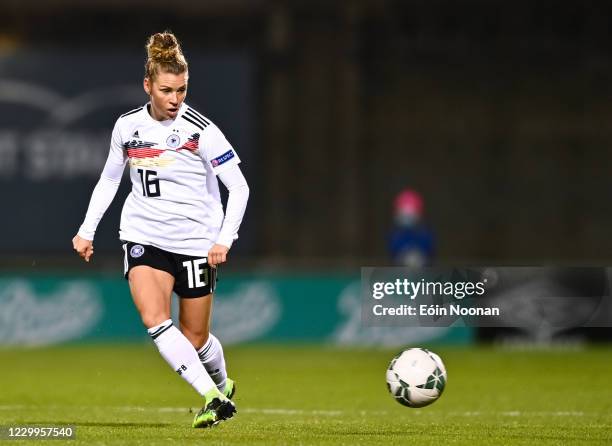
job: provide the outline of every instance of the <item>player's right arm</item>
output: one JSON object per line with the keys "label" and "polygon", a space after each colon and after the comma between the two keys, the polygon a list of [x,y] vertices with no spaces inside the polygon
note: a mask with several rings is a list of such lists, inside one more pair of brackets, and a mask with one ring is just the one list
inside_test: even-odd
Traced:
{"label": "player's right arm", "polygon": [[115,125],[112,134],[110,148],[108,157],[100,178],[93,191],[88,208],[85,219],[72,241],[74,250],[88,263],[92,254],[93,256],[93,241],[96,229],[102,217],[110,205],[118,189],[125,166],[128,158],[123,146],[122,140],[119,129],[119,120]]}

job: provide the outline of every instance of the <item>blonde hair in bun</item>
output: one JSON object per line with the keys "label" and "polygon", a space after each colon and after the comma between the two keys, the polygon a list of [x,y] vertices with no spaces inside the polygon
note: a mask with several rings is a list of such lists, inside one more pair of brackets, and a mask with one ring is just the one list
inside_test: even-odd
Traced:
{"label": "blonde hair in bun", "polygon": [[145,78],[149,78],[152,82],[156,77],[159,72],[166,72],[174,74],[180,74],[188,71],[188,66],[187,62],[183,54],[179,43],[175,35],[170,31],[166,31],[162,33],[156,33],[149,37],[146,47],[148,57],[145,66]]}

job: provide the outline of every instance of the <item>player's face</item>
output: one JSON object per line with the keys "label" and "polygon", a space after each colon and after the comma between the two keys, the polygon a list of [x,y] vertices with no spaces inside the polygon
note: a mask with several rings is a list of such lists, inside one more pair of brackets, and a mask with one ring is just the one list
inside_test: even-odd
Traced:
{"label": "player's face", "polygon": [[176,74],[164,72],[160,72],[153,81],[148,78],[144,79],[144,89],[150,97],[151,105],[151,113],[154,119],[161,120],[173,119],[177,116],[178,111],[186,96],[188,75],[187,73]]}

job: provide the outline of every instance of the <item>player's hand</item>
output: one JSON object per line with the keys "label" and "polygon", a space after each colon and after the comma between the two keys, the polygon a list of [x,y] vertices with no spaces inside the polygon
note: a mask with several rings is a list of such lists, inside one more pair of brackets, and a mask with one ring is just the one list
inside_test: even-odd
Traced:
{"label": "player's hand", "polygon": [[88,263],[94,252],[93,247],[93,243],[91,240],[87,240],[83,238],[78,235],[76,235],[72,240],[74,250]]}
{"label": "player's hand", "polygon": [[208,263],[211,267],[215,267],[219,264],[226,262],[227,258],[227,254],[230,249],[224,245],[216,244],[211,248],[209,249],[208,254]]}

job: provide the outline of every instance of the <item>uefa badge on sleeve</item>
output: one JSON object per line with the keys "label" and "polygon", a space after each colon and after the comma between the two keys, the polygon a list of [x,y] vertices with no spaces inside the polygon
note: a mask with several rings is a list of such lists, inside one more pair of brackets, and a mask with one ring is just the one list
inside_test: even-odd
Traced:
{"label": "uefa badge on sleeve", "polygon": [[143,255],[145,250],[144,251],[144,247],[141,245],[135,245],[131,248],[130,252],[130,256],[134,258],[137,258]]}

